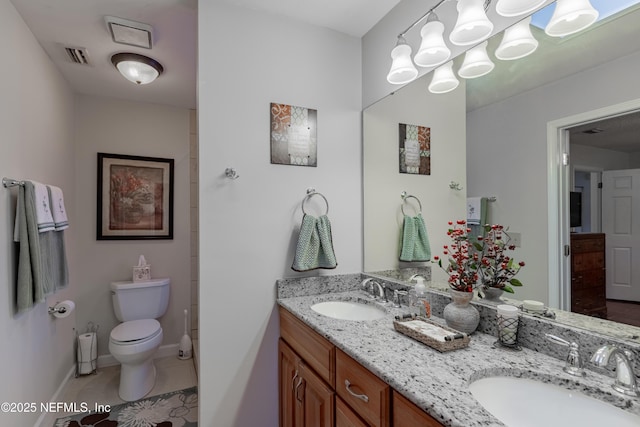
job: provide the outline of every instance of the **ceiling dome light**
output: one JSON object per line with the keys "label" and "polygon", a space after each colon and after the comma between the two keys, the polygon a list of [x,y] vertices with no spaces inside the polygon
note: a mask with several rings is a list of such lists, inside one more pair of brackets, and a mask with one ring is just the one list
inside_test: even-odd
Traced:
{"label": "ceiling dome light", "polygon": [[415,64],[422,67],[435,67],[447,61],[451,55],[451,51],[446,45],[443,38],[444,26],[439,20],[435,13],[431,13],[426,23],[422,28],[420,33],[422,38],[421,44],[417,53],[414,57]]}
{"label": "ceiling dome light", "polygon": [[458,76],[468,79],[480,77],[486,75],[494,69],[495,65],[490,59],[486,50],[488,43],[489,42],[485,41],[484,42],[467,51],[462,65],[458,72]]}
{"label": "ceiling dome light", "polygon": [[111,61],[121,74],[128,80],[139,85],[153,82],[163,71],[162,65],[153,59],[145,56],[133,53],[119,53],[111,56]]}
{"label": "ceiling dome light", "polygon": [[554,12],[552,17],[545,29],[546,34],[553,37],[561,37],[576,33],[588,27],[596,21],[600,13],[590,4],[589,0],[557,0]]}
{"label": "ceiling dome light", "polygon": [[530,16],[510,27],[504,32],[503,38],[499,46],[495,52],[495,56],[501,60],[513,60],[522,58],[534,52],[537,48],[539,43],[533,36],[530,28],[531,16]]}
{"label": "ceiling dome light", "polygon": [[453,62],[451,61],[434,70],[432,80],[428,87],[430,92],[436,94],[443,94],[452,91],[458,87],[459,83],[452,70]]}
{"label": "ceiling dome light", "polygon": [[499,15],[507,17],[514,17],[526,14],[532,12],[544,4],[546,0],[498,0],[496,7],[496,11]]}
{"label": "ceiling dome light", "polygon": [[453,44],[461,46],[473,45],[489,37],[493,29],[493,23],[488,19],[484,9],[484,0],[458,0],[457,7],[459,14],[455,26],[450,35],[450,39]]}
{"label": "ceiling dome light", "polygon": [[413,64],[410,56],[412,51],[411,48],[403,37],[399,37],[395,47],[394,48],[391,53],[392,63],[391,68],[387,76],[387,81],[392,84],[404,84],[412,81],[418,76],[418,71]]}

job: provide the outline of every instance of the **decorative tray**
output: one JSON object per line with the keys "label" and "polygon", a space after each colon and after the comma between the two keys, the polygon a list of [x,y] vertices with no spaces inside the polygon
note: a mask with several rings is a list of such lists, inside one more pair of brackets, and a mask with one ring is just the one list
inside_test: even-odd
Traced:
{"label": "decorative tray", "polygon": [[397,316],[393,323],[395,330],[441,352],[460,349],[469,346],[470,338],[467,334],[437,323],[422,316],[406,315],[401,318]]}

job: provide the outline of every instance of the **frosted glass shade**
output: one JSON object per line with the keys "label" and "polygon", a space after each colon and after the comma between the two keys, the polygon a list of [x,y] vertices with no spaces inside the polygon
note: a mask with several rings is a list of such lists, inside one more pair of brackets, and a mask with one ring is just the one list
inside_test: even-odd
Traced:
{"label": "frosted glass shade", "polygon": [[496,11],[499,15],[507,17],[514,17],[526,14],[532,12],[544,4],[546,0],[498,0],[496,7]]}
{"label": "frosted glass shade", "polygon": [[428,87],[429,91],[436,94],[443,94],[452,91],[458,87],[459,82],[454,74],[452,69],[453,63],[450,61],[434,70],[432,80]]}
{"label": "frosted glass shade", "polygon": [[444,26],[440,21],[431,21],[424,25],[421,30],[421,35],[422,39],[420,47],[414,58],[415,64],[422,67],[435,67],[447,61],[451,55],[451,51],[446,45],[443,38]]}
{"label": "frosted glass shade", "polygon": [[391,68],[387,76],[388,82],[392,84],[404,84],[412,81],[418,76],[418,71],[413,64],[411,57],[411,48],[403,39],[399,39],[398,42],[391,53],[392,63]]}
{"label": "frosted glass shade", "polygon": [[599,16],[599,12],[590,4],[589,0],[557,0],[553,15],[545,29],[545,33],[550,36],[557,37],[561,37],[576,33],[586,28],[595,22]]}
{"label": "frosted glass shade", "polygon": [[450,40],[453,44],[461,46],[473,45],[489,37],[494,27],[492,22],[488,19],[484,9],[484,4],[483,0],[458,0],[457,6],[458,16],[455,26],[450,35]]}
{"label": "frosted glass shade", "polygon": [[530,26],[531,18],[530,16],[505,30],[503,38],[499,46],[495,52],[495,56],[501,60],[513,60],[522,58],[534,52],[538,46],[538,42],[532,34]]}
{"label": "frosted glass shade", "polygon": [[131,53],[120,53],[112,56],[111,60],[113,64],[124,77],[128,80],[139,85],[146,84],[153,82],[163,71],[163,66],[153,59],[142,55]]}
{"label": "frosted glass shade", "polygon": [[458,73],[459,76],[468,79],[480,77],[485,75],[492,71],[495,65],[489,57],[486,50],[488,43],[489,42],[485,41],[466,52],[464,60]]}

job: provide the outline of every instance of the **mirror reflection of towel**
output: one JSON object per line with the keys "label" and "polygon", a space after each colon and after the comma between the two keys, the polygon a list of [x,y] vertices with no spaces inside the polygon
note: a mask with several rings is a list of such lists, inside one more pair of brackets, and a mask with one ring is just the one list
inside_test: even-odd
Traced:
{"label": "mirror reflection of towel", "polygon": [[410,262],[423,261],[429,261],[431,257],[430,245],[425,224],[422,215],[419,214],[414,217],[404,216],[404,220],[400,261]]}
{"label": "mirror reflection of towel", "polygon": [[303,218],[294,258],[292,269],[300,272],[312,270],[320,268],[327,269],[331,269],[336,268],[337,264],[332,242],[331,225],[328,217],[324,214],[318,218],[305,214]]}

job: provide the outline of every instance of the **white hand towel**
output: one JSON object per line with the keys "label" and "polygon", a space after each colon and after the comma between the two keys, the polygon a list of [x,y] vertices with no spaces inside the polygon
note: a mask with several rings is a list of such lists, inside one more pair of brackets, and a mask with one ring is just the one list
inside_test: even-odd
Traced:
{"label": "white hand towel", "polygon": [[33,181],[32,182],[35,188],[36,216],[36,220],[38,227],[38,232],[40,233],[55,230],[55,226],[50,206],[49,192],[46,185]]}
{"label": "white hand towel", "polygon": [[481,197],[468,197],[467,200],[467,225],[480,225],[481,219]]}
{"label": "white hand towel", "polygon": [[58,187],[54,186],[46,186],[49,188],[51,199],[51,209],[54,222],[55,230],[60,231],[68,228],[69,226],[67,215],[64,203],[64,199],[62,190]]}

